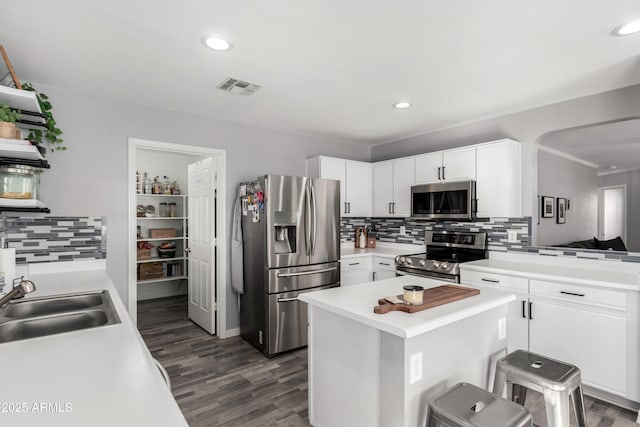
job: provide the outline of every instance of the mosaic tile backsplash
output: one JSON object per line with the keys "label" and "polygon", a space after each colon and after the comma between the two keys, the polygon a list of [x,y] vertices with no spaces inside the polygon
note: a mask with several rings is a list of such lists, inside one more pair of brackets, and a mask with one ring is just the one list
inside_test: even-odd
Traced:
{"label": "mosaic tile backsplash", "polygon": [[0,218],[0,235],[6,237],[9,247],[16,248],[16,264],[94,259],[106,259],[106,220],[102,217],[57,217],[53,216],[37,217],[8,217]]}
{"label": "mosaic tile backsplash", "polygon": [[[489,250],[506,250],[512,248],[524,248],[528,246],[530,241],[530,217],[521,218],[498,218],[480,222],[465,222],[449,221],[445,222],[427,221],[420,221],[402,218],[341,218],[341,242],[354,241],[356,227],[371,226],[376,232],[378,241],[409,244],[424,244],[424,231],[432,230],[486,232],[488,236]],[[518,242],[508,242],[507,234],[508,230],[516,230]],[[405,235],[400,234],[400,226],[404,226],[406,230]]]}
{"label": "mosaic tile backsplash", "polygon": [[[523,217],[519,218],[497,218],[481,222],[457,222],[453,221],[443,222],[419,221],[403,218],[341,218],[341,243],[354,241],[356,228],[369,226],[376,229],[378,241],[409,244],[424,244],[424,230],[468,231],[488,233],[488,250],[537,254],[543,256],[560,256],[587,259],[630,262],[640,262],[640,253],[616,252],[597,250],[580,251],[575,249],[546,247],[530,247],[531,237],[531,217]],[[516,230],[518,242],[508,242],[508,230]],[[405,235],[400,234],[400,226],[406,227]]]}

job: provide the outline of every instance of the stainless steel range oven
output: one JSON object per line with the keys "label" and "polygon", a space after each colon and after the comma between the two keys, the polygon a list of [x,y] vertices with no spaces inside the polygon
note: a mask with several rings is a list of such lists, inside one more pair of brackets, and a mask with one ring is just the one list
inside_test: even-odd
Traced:
{"label": "stainless steel range oven", "polygon": [[484,259],[488,257],[486,233],[434,231],[425,231],[426,253],[403,255],[396,257],[396,276],[410,275],[435,279],[453,283],[460,283],[459,263]]}

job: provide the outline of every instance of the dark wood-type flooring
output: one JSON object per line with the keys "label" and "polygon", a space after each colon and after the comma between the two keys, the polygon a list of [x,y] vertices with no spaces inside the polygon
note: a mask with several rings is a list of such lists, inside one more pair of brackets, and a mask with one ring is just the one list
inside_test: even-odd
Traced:
{"label": "dark wood-type flooring", "polygon": [[[140,302],[138,306],[138,326],[143,339],[153,355],[167,370],[171,378],[173,393],[182,411],[191,427],[256,426],[308,427],[307,400],[307,349],[290,352],[269,360],[239,337],[220,340],[210,335],[187,319],[187,298],[183,296]],[[586,396],[587,422],[589,427],[637,427],[635,413]],[[535,425],[547,426],[541,394],[529,391],[526,407],[533,413]]]}

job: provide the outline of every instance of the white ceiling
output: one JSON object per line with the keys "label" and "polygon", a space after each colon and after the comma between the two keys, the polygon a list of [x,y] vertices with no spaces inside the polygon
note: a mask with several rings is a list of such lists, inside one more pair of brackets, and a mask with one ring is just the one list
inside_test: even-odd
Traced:
{"label": "white ceiling", "polygon": [[[111,0],[105,3],[80,0],[24,0],[3,3],[0,18],[0,43],[4,44],[21,79],[66,88],[89,94],[171,110],[189,112],[257,126],[375,144],[473,121],[640,83],[640,35],[611,37],[612,28],[640,17],[639,0],[482,0],[324,1],[278,0],[223,1],[219,0]],[[261,84],[265,87],[251,97],[234,95],[215,89],[229,75]],[[225,36],[235,48],[224,54],[206,49],[201,40],[206,33]],[[398,100],[410,100],[414,106],[407,110],[393,110],[390,105]]]}
{"label": "white ceiling", "polygon": [[635,118],[608,123],[597,124],[552,132],[542,137],[540,144],[597,165],[600,172],[608,172],[632,169],[640,167],[640,119]]}

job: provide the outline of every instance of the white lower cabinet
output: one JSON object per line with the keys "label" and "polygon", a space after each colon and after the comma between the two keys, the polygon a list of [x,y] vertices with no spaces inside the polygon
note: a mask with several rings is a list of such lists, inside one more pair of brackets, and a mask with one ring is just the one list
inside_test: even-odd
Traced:
{"label": "white lower cabinet", "polygon": [[529,350],[529,323],[528,314],[529,300],[527,296],[517,296],[516,301],[512,302],[508,309],[507,328],[507,344],[508,352],[510,352],[521,349],[522,350]]}
{"label": "white lower cabinet", "polygon": [[370,257],[358,257],[356,258],[352,258],[341,260],[341,286],[347,286],[372,281],[372,262]]}
{"label": "white lower cabinet", "polygon": [[510,306],[507,323],[508,352],[523,349],[572,364],[580,368],[583,383],[605,392],[637,401],[640,396],[637,374],[640,368],[638,362],[638,292],[594,286],[579,285],[564,277],[561,281],[542,281],[519,276],[513,276],[469,270],[461,270],[461,284],[474,287],[509,290],[514,292],[518,298]]}
{"label": "white lower cabinet", "polygon": [[582,381],[586,384],[619,394],[626,394],[627,388],[627,321],[626,316],[609,312],[596,310],[585,306],[569,305],[563,302],[540,301],[532,298],[530,327],[530,351],[576,365],[581,369]]}
{"label": "white lower cabinet", "polygon": [[395,264],[394,260],[390,258],[380,257],[374,257],[373,266],[373,281],[382,280],[396,277],[395,268]]}

